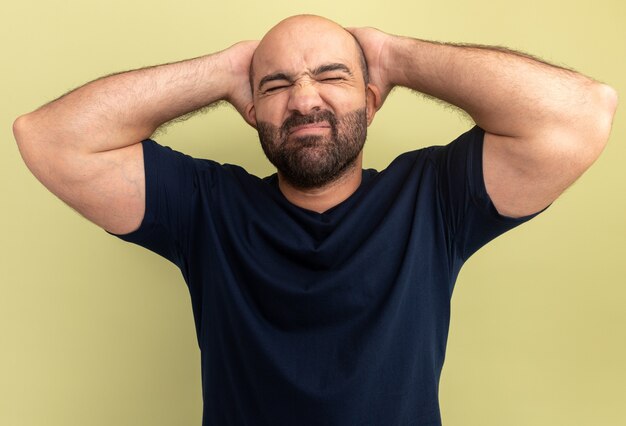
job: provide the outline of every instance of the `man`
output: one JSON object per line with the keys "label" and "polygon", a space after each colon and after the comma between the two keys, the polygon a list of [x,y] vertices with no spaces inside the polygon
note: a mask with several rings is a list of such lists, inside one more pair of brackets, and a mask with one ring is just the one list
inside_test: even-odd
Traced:
{"label": "man", "polygon": [[[319,16],[298,16],[286,19],[269,31],[261,42],[242,42],[214,55],[115,75],[94,81],[15,121],[14,132],[27,167],[54,193],[104,230],[157,252],[179,266],[189,287],[202,357],[204,425],[441,425],[437,393],[449,322],[449,304],[454,282],[463,262],[485,243],[544,209],[595,161],[607,141],[617,99],[614,90],[583,76],[501,48],[448,45],[389,35],[371,28],[345,29]],[[401,155],[385,171],[362,170],[362,152],[367,127],[393,87],[405,86],[463,108],[477,125],[446,147],[433,147]],[[232,103],[248,123],[257,128],[264,152],[277,168],[277,174],[261,180],[234,166],[222,166],[208,160],[193,159],[147,140],[161,124],[221,100]]]}

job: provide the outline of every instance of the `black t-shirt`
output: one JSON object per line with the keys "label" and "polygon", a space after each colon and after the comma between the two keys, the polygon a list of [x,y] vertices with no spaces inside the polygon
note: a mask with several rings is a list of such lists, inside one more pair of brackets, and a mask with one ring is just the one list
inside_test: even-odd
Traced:
{"label": "black t-shirt", "polygon": [[146,180],[146,213],[139,230],[119,237],[143,246],[179,265],[190,292],[201,357],[204,408],[203,425],[339,426],[374,425],[441,425],[437,390],[444,360],[454,282],[464,261],[485,243],[530,218],[512,219],[498,215],[486,192],[482,170],[483,130],[475,127],[448,145],[426,148],[401,155],[384,171],[364,170],[360,188],[344,202],[321,214],[293,206],[279,191],[276,175],[261,179],[236,166],[195,159],[148,140],[143,142]]}

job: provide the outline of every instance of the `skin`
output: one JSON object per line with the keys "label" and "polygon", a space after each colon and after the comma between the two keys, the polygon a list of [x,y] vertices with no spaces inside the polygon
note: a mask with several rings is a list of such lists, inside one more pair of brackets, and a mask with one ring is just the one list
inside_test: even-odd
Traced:
{"label": "skin", "polygon": [[393,87],[402,86],[431,96],[461,108],[485,131],[483,151],[483,173],[488,194],[499,213],[509,217],[520,217],[534,213],[546,207],[590,167],[604,149],[609,137],[612,121],[617,105],[617,95],[614,89],[575,72],[550,65],[523,54],[496,47],[446,44],[387,34],[372,28],[350,28],[365,52],[372,83],[380,88],[382,101]]}
{"label": "skin", "polygon": [[[13,124],[14,135],[25,164],[48,189],[88,219],[112,233],[123,234],[139,228],[145,213],[145,178],[141,141],[150,137],[161,124],[220,101],[229,101],[250,126],[266,123],[279,127],[291,114],[319,110],[330,110],[339,119],[364,106],[368,126],[392,89],[399,85],[440,99],[465,110],[484,131],[483,170],[487,191],[499,213],[513,218],[533,213],[549,205],[597,159],[607,142],[617,103],[617,93],[610,87],[575,72],[554,67],[518,53],[499,48],[442,44],[388,34],[372,28],[349,28],[349,32],[358,40],[367,60],[370,82],[364,84],[353,38],[339,25],[320,17],[305,15],[286,19],[270,30],[261,42],[245,40],[217,53],[175,63],[135,70],[95,80],[30,113],[20,116]],[[297,188],[278,176],[280,189],[293,204],[320,213],[348,198],[360,185],[361,154],[352,167],[327,186],[311,189]],[[256,85],[266,76],[285,74],[288,86],[269,93]],[[325,82],[319,66],[339,63],[350,71],[339,80]],[[322,124],[298,128],[291,138],[306,135],[328,137],[328,128]],[[253,59],[253,91],[250,86],[250,71]]]}

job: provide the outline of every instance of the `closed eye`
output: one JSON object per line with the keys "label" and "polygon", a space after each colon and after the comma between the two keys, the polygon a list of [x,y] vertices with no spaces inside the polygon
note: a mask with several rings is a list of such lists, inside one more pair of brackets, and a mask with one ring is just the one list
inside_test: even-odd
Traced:
{"label": "closed eye", "polygon": [[272,92],[285,88],[289,87],[289,85],[279,85],[281,86],[276,86],[265,89],[265,93]]}

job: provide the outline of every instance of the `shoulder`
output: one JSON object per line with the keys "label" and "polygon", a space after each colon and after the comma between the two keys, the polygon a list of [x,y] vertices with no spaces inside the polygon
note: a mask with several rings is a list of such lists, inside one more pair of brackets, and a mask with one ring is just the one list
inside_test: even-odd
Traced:
{"label": "shoulder", "polygon": [[437,144],[422,148],[406,152],[401,154],[392,161],[386,170],[401,170],[405,168],[417,165],[434,164],[438,164],[454,158],[464,157],[462,158],[475,157],[482,154],[484,135],[484,130],[477,126],[473,126],[472,128],[457,137],[453,141],[448,140],[445,145]]}
{"label": "shoulder", "polygon": [[263,184],[263,180],[256,176],[250,173],[241,166],[232,164],[224,164],[214,160],[203,158],[195,157],[172,148],[166,145],[162,145],[151,139],[143,141],[144,151],[144,155],[146,159],[146,173],[150,167],[161,176],[176,173],[210,180],[212,184],[219,183]]}

